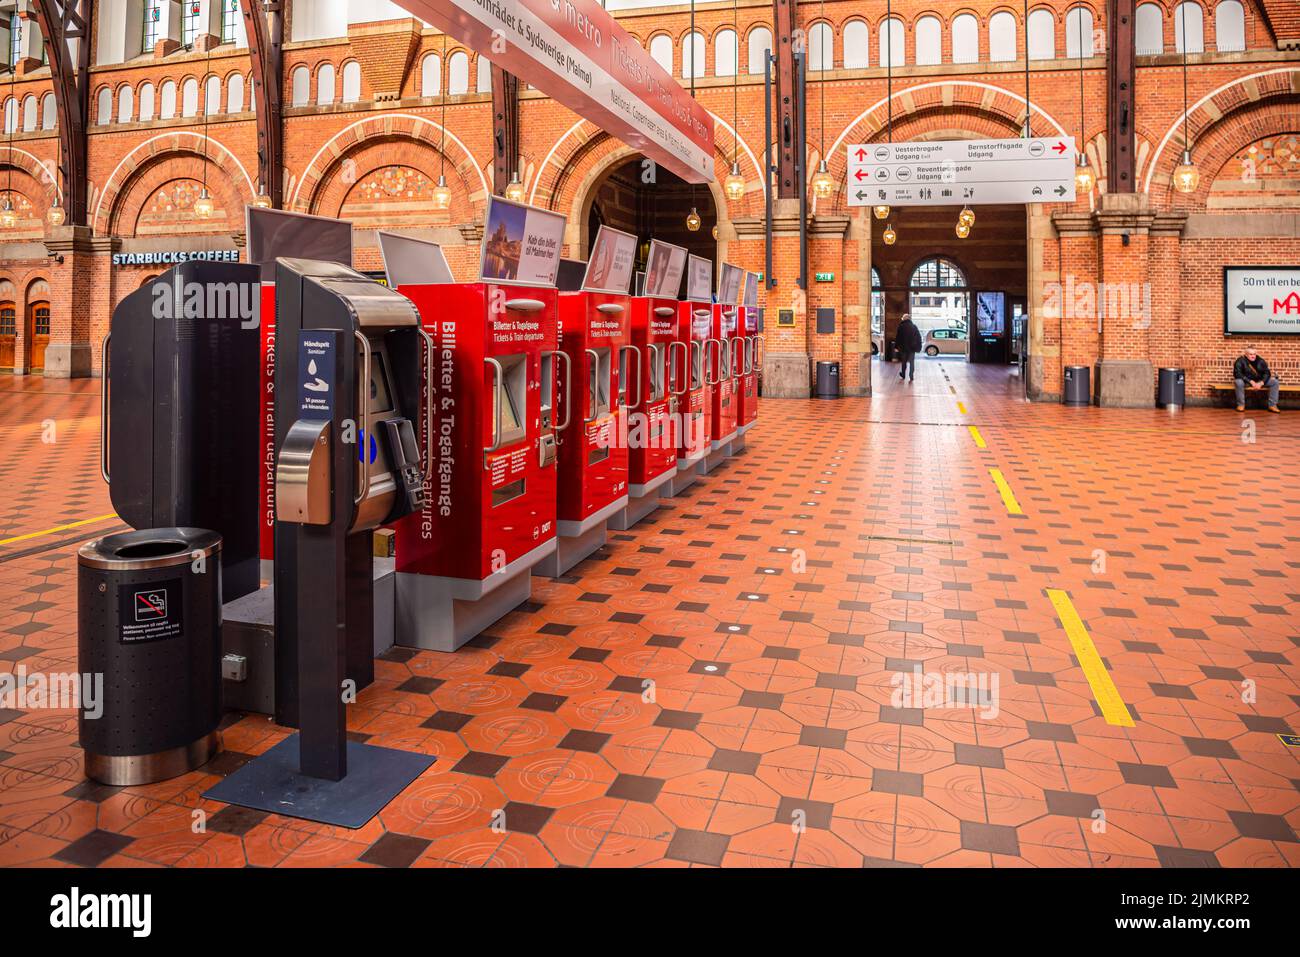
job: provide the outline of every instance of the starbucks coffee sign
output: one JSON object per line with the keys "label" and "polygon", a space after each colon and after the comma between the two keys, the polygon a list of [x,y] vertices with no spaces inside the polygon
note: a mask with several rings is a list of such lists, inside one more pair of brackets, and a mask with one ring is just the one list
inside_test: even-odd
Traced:
{"label": "starbucks coffee sign", "polygon": [[179,250],[148,252],[116,253],[112,257],[112,266],[166,266],[193,261],[227,262],[236,263],[240,261],[240,252],[237,248],[225,250]]}

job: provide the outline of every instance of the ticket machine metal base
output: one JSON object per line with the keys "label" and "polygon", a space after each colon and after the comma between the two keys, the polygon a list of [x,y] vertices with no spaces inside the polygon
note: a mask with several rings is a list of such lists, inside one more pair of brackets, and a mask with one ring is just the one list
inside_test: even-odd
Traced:
{"label": "ticket machine metal base", "polygon": [[684,461],[679,460],[678,468],[675,474],[670,475],[668,482],[661,488],[661,496],[666,497],[673,497],[677,496],[696,483],[699,475],[698,467],[705,457],[705,453],[702,452]]}
{"label": "ticket machine metal base", "polygon": [[437,760],[429,755],[395,750],[349,741],[346,746],[348,774],[337,782],[300,774],[299,734],[287,738],[204,793],[204,798],[276,814],[352,829],[361,828],[429,768]]}
{"label": "ticket machine metal base", "polygon": [[706,453],[697,466],[698,475],[707,475],[730,458],[734,453],[734,445],[737,435],[734,433],[723,441],[712,442],[710,451]]}
{"label": "ticket machine metal base", "polygon": [[659,507],[663,487],[678,474],[675,467],[671,470],[663,473],[649,482],[642,485],[630,485],[626,507],[609,518],[608,528],[619,531],[626,531],[637,524]]}
{"label": "ticket machine metal base", "polygon": [[610,518],[626,508],[629,500],[627,496],[623,496],[581,522],[558,520],[555,552],[537,564],[535,570],[537,575],[554,578],[560,577],[601,548],[606,542],[607,525]]}
{"label": "ticket machine metal base", "polygon": [[484,580],[462,579],[398,572],[396,576],[397,616],[396,625],[397,643],[402,646],[445,652],[455,651],[482,633],[531,597],[531,569],[554,553],[557,542],[553,539],[539,546]]}

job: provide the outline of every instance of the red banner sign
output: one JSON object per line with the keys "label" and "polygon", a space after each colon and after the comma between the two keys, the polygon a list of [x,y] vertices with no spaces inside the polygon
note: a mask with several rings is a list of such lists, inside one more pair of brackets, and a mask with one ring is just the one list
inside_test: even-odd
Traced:
{"label": "red banner sign", "polygon": [[591,121],[693,184],[713,181],[713,118],[594,0],[396,0],[401,7],[442,30]]}

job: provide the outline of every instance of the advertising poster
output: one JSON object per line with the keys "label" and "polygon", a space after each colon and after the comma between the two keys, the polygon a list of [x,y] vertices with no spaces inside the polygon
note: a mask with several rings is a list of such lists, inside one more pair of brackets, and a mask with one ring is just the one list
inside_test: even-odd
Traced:
{"label": "advertising poster", "polygon": [[490,198],[481,259],[481,279],[490,282],[554,287],[557,281],[565,220],[560,214],[513,202],[495,196]]}
{"label": "advertising poster", "polygon": [[599,229],[592,250],[592,255],[587,267],[583,285],[584,291],[623,294],[628,293],[635,263],[637,239],[634,235],[602,225]]}
{"label": "advertising poster", "polygon": [[758,309],[759,277],[757,273],[750,272],[746,272],[745,276],[743,305],[752,309]]}
{"label": "advertising poster", "polygon": [[726,304],[739,304],[743,277],[743,270],[736,266],[724,263],[721,268],[718,287],[718,302]]}
{"label": "advertising poster", "polygon": [[1224,332],[1228,335],[1300,335],[1300,266],[1224,266]]}
{"label": "advertising poster", "polygon": [[685,248],[655,240],[651,244],[647,262],[645,292],[646,296],[669,299],[676,299],[680,290],[688,254]]}
{"label": "advertising poster", "polygon": [[688,279],[687,298],[692,301],[707,302],[712,301],[712,261],[691,254],[688,261]]}

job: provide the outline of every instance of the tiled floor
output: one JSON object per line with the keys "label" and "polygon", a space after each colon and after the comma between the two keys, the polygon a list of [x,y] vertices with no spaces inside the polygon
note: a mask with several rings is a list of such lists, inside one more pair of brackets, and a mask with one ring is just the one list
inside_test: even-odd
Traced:
{"label": "tiled floor", "polygon": [[[262,717],[240,717],[225,728],[226,752],[204,770],[158,786],[115,790],[83,781],[72,712],[0,710],[0,863],[70,865],[691,866],[1284,866],[1300,864],[1300,752],[1278,736],[1300,731],[1300,416],[1194,409],[1179,415],[1024,404],[1003,371],[942,360],[923,362],[913,386],[879,369],[876,397],[835,402],[766,402],[747,451],[560,581],[536,580],[533,599],[459,654],[391,653],[349,717],[357,739],[437,755],[435,765],[363,830],[347,831],[210,803],[200,793],[285,734]],[[2,383],[0,432],[9,450],[0,471],[10,492],[0,507],[0,670],[67,671],[75,668],[75,544],[118,523],[113,518],[32,538],[25,535],[111,513],[96,464],[97,396],[91,383]],[[899,698],[898,678],[916,674],[983,681],[988,695]],[[1087,631],[1067,633],[1046,590],[1062,590]],[[1118,722],[1103,718],[1094,689],[1111,681],[1120,700]],[[1023,515],[1011,515],[989,469],[999,470]]]}

